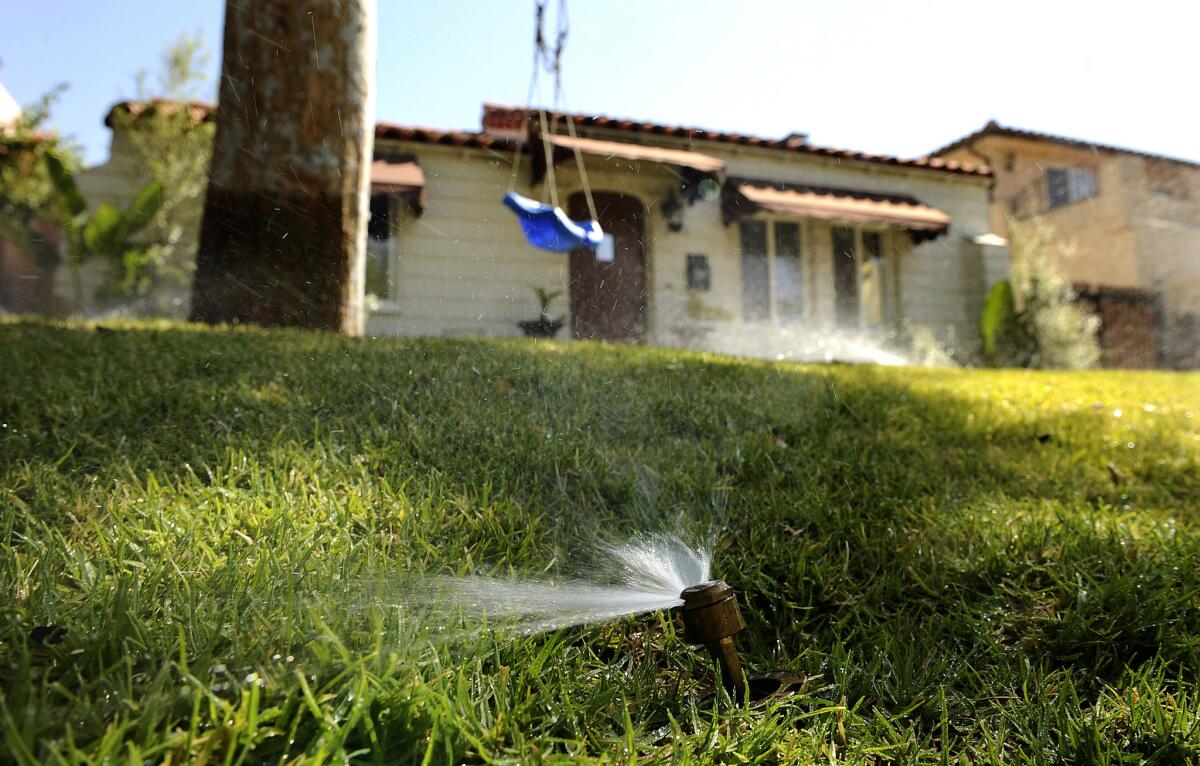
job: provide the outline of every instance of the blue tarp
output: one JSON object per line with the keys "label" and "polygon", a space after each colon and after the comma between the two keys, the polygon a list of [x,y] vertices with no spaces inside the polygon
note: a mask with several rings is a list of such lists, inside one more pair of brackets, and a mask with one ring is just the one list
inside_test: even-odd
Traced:
{"label": "blue tarp", "polygon": [[603,231],[596,221],[573,221],[559,208],[537,202],[512,192],[507,192],[502,202],[516,214],[524,234],[529,243],[536,247],[557,252],[567,252],[581,246],[596,250],[603,238]]}

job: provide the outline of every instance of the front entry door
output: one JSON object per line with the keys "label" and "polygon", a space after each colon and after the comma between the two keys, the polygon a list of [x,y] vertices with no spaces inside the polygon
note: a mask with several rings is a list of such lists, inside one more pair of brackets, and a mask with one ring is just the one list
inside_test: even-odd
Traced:
{"label": "front entry door", "polygon": [[[615,238],[614,261],[606,263],[597,261],[595,252],[586,248],[578,248],[570,253],[568,286],[573,338],[616,341],[637,341],[644,330],[645,316],[644,207],[637,199],[617,193],[597,192],[593,196],[602,230]],[[585,197],[577,192],[568,201],[568,215],[575,220],[590,219]]]}

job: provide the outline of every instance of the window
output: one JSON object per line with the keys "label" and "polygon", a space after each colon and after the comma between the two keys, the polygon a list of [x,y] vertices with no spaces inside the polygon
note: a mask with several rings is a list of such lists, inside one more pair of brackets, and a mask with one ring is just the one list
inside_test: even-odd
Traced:
{"label": "window", "polygon": [[746,320],[765,320],[774,318],[786,321],[798,321],[804,318],[806,289],[802,257],[800,224],[792,221],[770,221],[756,220],[743,222],[740,227],[742,258],[743,315]]}
{"label": "window", "polygon": [[769,269],[767,246],[767,221],[743,221],[740,226],[742,279],[743,316],[747,320],[762,320],[770,317]]}
{"label": "window", "polygon": [[377,301],[385,301],[395,299],[393,277],[395,246],[395,221],[399,206],[393,195],[377,194],[370,197],[370,215],[368,226],[365,278],[365,294]]}
{"label": "window", "polygon": [[1053,209],[1097,196],[1095,171],[1089,168],[1072,167],[1070,168],[1046,168],[1046,179],[1047,209]]}
{"label": "window", "polygon": [[859,323],[858,260],[855,229],[846,227],[833,228],[833,247],[835,302],[835,317],[838,325],[844,327],[857,327]]}
{"label": "window", "polygon": [[775,242],[775,298],[776,314],[779,318],[787,320],[802,320],[804,316],[804,302],[805,286],[803,278],[803,266],[801,257],[799,224],[792,222],[774,222]]}
{"label": "window", "polygon": [[860,270],[860,293],[862,308],[862,324],[867,327],[878,327],[884,324],[886,315],[885,302],[885,262],[883,258],[881,235],[877,232],[863,231],[862,236],[862,251],[863,259]]}
{"label": "window", "polygon": [[832,229],[832,245],[835,319],[839,327],[852,329],[884,327],[895,315],[894,279],[888,257],[885,253],[883,232],[845,226]]}
{"label": "window", "polygon": [[708,258],[705,254],[691,253],[687,255],[686,266],[687,285],[689,290],[706,291],[711,288],[711,273]]}

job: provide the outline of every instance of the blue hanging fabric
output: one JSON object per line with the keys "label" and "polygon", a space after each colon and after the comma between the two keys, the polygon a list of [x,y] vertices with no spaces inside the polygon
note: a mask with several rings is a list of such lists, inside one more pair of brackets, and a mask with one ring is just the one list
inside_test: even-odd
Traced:
{"label": "blue hanging fabric", "polygon": [[503,198],[503,203],[515,213],[528,242],[535,247],[556,252],[568,252],[581,246],[594,250],[600,245],[604,235],[599,223],[593,220],[579,222],[571,220],[562,209],[535,201],[509,191]]}

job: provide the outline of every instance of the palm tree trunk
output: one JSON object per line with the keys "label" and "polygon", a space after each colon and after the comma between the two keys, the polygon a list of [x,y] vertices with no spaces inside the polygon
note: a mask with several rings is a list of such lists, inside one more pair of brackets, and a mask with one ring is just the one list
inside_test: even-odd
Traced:
{"label": "palm tree trunk", "polygon": [[353,335],[363,332],[363,284],[369,172],[374,140],[373,87],[375,59],[375,0],[227,0],[221,80],[214,149],[197,254],[191,319],[210,323],[243,322],[340,330]]}

